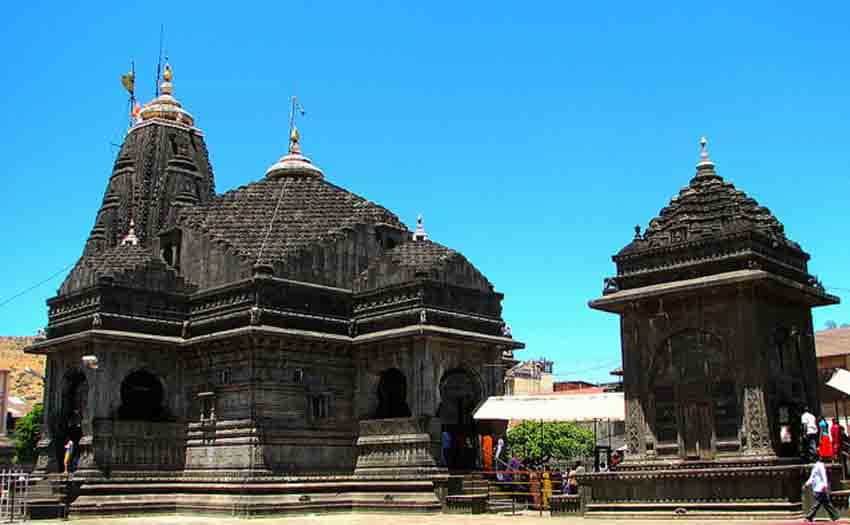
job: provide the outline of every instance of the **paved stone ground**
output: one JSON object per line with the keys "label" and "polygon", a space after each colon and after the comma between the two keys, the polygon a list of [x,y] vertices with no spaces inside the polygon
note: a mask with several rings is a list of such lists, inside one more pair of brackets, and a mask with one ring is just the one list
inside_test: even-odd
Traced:
{"label": "paved stone ground", "polygon": [[[673,520],[660,521],[640,520],[601,520],[585,519],[578,517],[560,518],[552,518],[545,514],[541,517],[536,512],[513,516],[507,515],[462,515],[444,514],[426,515],[381,513],[377,514],[365,513],[340,513],[334,514],[291,516],[272,518],[251,518],[243,519],[223,516],[209,517],[186,515],[154,515],[142,517],[107,518],[72,520],[73,525],[320,525],[508,525],[514,523],[518,525],[620,525],[669,525]],[[781,525],[802,525],[801,521],[738,521],[742,524]],[[689,520],[682,521],[683,525],[717,525],[728,522],[717,520],[699,522]],[[32,522],[46,525],[68,524],[68,521],[50,521]],[[847,519],[832,523],[850,524]]]}

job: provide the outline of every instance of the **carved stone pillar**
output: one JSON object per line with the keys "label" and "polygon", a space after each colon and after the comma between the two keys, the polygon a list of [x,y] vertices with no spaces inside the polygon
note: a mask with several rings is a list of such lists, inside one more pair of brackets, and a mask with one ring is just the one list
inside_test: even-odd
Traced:
{"label": "carved stone pillar", "polygon": [[645,452],[644,448],[644,444],[646,440],[646,431],[645,416],[639,398],[634,397],[627,400],[626,425],[626,444],[628,448],[628,457],[633,457],[638,458],[643,456]]}
{"label": "carved stone pillar", "polygon": [[98,463],[95,452],[94,421],[97,415],[97,409],[105,401],[99,399],[99,394],[104,395],[107,391],[99,392],[98,381],[105,381],[99,368],[84,370],[88,391],[85,397],[87,406],[83,407],[80,425],[82,432],[82,436],[78,444],[78,457],[75,477],[79,478],[86,477],[98,477],[103,475],[102,468]]}
{"label": "carved stone pillar", "polygon": [[762,386],[744,386],[743,398],[744,418],[743,433],[747,443],[743,448],[748,455],[774,455],[770,434],[770,430]]}
{"label": "carved stone pillar", "polygon": [[58,384],[55,357],[48,355],[46,361],[43,402],[43,416],[41,437],[36,446],[36,459],[35,472],[42,474],[49,472],[56,472],[58,469],[54,452],[53,435],[56,418],[54,411],[58,410],[59,404],[54,399],[58,390]]}

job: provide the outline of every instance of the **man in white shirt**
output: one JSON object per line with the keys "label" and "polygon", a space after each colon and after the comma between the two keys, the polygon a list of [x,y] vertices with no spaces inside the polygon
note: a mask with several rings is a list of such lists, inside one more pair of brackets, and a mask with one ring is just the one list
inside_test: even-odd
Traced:
{"label": "man in white shirt", "polygon": [[817,461],[818,435],[818,428],[815,416],[810,412],[808,407],[805,407],[801,419],[801,424],[802,430],[805,440],[805,445],[806,449],[804,452],[808,461]]}
{"label": "man in white shirt", "polygon": [[806,518],[806,522],[812,522],[819,508],[823,506],[829,514],[832,520],[834,521],[839,519],[839,514],[832,505],[830,499],[830,491],[829,482],[826,470],[821,458],[818,458],[814,464],[810,475],[803,487],[811,486],[813,491],[814,501],[811,509]]}

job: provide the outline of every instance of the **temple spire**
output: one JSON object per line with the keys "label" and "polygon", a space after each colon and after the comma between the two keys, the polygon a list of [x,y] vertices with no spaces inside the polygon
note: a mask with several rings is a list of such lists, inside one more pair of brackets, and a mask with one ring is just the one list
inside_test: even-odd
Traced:
{"label": "temple spire", "polygon": [[417,218],[417,224],[416,229],[413,235],[413,241],[424,241],[429,240],[423,224],[423,218],[420,213]]}

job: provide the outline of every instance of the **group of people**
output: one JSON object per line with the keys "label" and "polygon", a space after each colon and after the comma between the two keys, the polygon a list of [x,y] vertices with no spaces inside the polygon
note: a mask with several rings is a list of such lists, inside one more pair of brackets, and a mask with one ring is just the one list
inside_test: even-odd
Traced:
{"label": "group of people", "polygon": [[846,458],[850,450],[850,440],[846,428],[839,423],[837,418],[832,418],[831,424],[823,415],[817,418],[806,408],[801,417],[804,438],[803,457],[810,461],[815,461],[819,458],[829,459],[842,464],[846,463]]}
{"label": "group of people", "polygon": [[441,434],[442,457],[445,465],[452,469],[474,469],[493,470],[495,464],[499,459],[505,447],[505,441],[504,437],[489,435],[476,435],[467,433],[454,429],[445,428]]}
{"label": "group of people", "polygon": [[506,470],[497,472],[496,476],[502,487],[502,492],[525,498],[536,508],[548,508],[550,500],[553,495],[568,494],[576,494],[578,486],[577,479],[577,473],[584,472],[584,467],[577,461],[575,468],[570,470],[566,478],[559,468],[551,468],[547,465],[540,468],[525,468],[516,456],[512,455],[511,459],[506,466]]}

